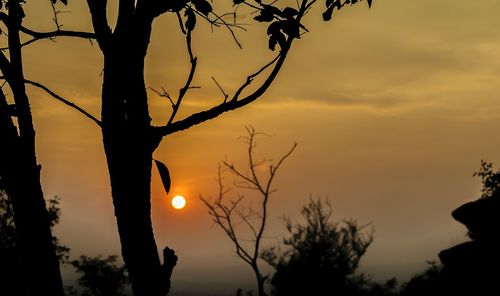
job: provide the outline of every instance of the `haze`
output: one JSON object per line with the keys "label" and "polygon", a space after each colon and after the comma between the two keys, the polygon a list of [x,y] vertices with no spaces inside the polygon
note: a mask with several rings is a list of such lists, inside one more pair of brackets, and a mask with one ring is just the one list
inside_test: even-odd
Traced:
{"label": "haze", "polygon": [[[371,222],[375,229],[375,240],[362,261],[361,270],[380,280],[395,276],[402,280],[424,269],[427,260],[436,260],[439,251],[465,239],[466,230],[451,218],[450,212],[462,203],[479,197],[480,181],[471,177],[483,159],[500,165],[500,84],[498,80],[500,72],[500,1],[377,0],[371,10],[361,7],[345,9],[330,23],[322,23],[319,10],[312,11],[305,23],[311,29],[295,45],[281,74],[269,92],[256,103],[164,140],[155,157],[168,165],[172,175],[172,193],[167,197],[162,188],[157,172],[153,172],[153,217],[158,246],[167,245],[175,249],[180,259],[173,276],[173,295],[206,290],[231,295],[238,287],[252,288],[252,273],[234,254],[229,240],[213,224],[198,196],[215,196],[217,164],[226,157],[243,166],[245,145],[236,139],[245,134],[245,124],[275,137],[261,139],[257,152],[264,157],[278,157],[295,141],[300,144],[278,176],[272,203],[267,245],[277,244],[285,231],[281,217],[286,214],[300,222],[299,212],[310,196],[328,198],[333,203],[336,219],[355,218],[362,224]],[[38,156],[41,163],[44,190],[47,197],[61,196],[62,219],[55,233],[71,250],[72,256],[120,253],[100,132],[90,121],[35,89],[31,93],[38,139]],[[181,116],[222,100],[221,93],[211,80],[212,75],[229,92],[238,87],[250,73],[269,60],[272,54],[267,48],[264,26],[254,25],[238,35],[245,49],[239,50],[226,30],[218,29],[213,32],[205,24],[194,31],[194,50],[200,61],[194,85],[202,87],[190,92]],[[30,45],[25,52],[26,76],[47,86],[98,115],[102,62],[97,47],[84,40],[59,39]],[[189,69],[187,55],[173,17],[163,17],[156,24],[146,69],[148,86],[176,93],[182,85]],[[91,30],[90,19],[84,1],[71,1],[66,12],[59,17],[65,29]],[[42,31],[53,27],[48,1],[27,1],[27,25]],[[156,123],[164,122],[169,114],[169,102],[151,92],[150,107]],[[187,207],[179,212],[170,207],[170,197],[180,193],[188,199]]]}

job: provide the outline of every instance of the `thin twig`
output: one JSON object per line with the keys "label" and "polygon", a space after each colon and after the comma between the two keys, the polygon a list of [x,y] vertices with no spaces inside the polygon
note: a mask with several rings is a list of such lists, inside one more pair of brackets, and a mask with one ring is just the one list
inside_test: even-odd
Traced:
{"label": "thin twig", "polygon": [[217,86],[223,95],[224,97],[224,102],[223,100],[224,104],[226,102],[229,95],[225,92],[221,86],[213,76],[211,77],[214,82]]}

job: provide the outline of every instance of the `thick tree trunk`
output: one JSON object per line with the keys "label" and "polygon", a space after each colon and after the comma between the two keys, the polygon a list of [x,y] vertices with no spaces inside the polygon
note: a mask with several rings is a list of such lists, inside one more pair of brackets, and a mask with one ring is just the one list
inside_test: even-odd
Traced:
{"label": "thick tree trunk", "polygon": [[[5,189],[12,202],[14,213],[14,219],[16,227],[22,274],[20,290],[17,295],[64,295],[58,260],[56,256],[51,234],[50,223],[40,182],[40,167],[37,163],[35,151],[35,134],[32,123],[19,123],[19,134],[10,117],[3,92],[0,96],[0,136],[3,140],[0,155],[0,172]],[[28,101],[25,93],[15,89],[20,86],[13,86],[14,94],[23,98],[16,97],[16,101]],[[20,106],[26,107],[29,112],[29,106]]]}
{"label": "thick tree trunk", "polygon": [[103,139],[111,183],[112,195],[121,243],[123,257],[128,269],[134,295],[139,296],[163,296],[167,294],[170,286],[170,277],[171,269],[161,264],[153,232],[151,217],[151,197],[150,191],[152,154],[156,146],[151,139],[151,129],[146,90],[144,82],[144,56],[135,52],[132,44],[128,44],[129,48],[116,44],[115,48],[105,53],[104,77],[102,99],[102,117]]}

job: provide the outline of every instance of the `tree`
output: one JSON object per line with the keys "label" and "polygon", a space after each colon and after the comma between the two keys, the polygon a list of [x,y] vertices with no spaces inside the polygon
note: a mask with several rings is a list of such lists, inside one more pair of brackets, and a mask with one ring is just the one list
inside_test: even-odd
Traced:
{"label": "tree", "polygon": [[78,280],[79,285],[84,288],[83,296],[120,296],[125,295],[123,292],[128,281],[128,277],[126,273],[126,269],[124,265],[119,266],[116,264],[117,256],[113,255],[103,258],[101,256],[91,257],[83,255],[77,260],[72,260],[71,265],[76,268],[77,272],[81,274]]}
{"label": "tree", "polygon": [[[40,32],[20,26],[19,30],[33,38],[25,44],[30,44],[40,39],[64,36],[96,39],[104,59],[101,120],[97,119],[77,106],[64,100],[42,84],[32,83],[92,119],[101,128],[111,185],[113,201],[124,261],[127,265],[134,295],[166,295],[170,288],[170,275],[177,259],[173,251],[166,247],[162,264],[159,258],[151,221],[150,185],[153,154],[164,137],[217,117],[222,114],[245,106],[259,98],[266,92],[281,70],[293,42],[307,31],[301,20],[318,0],[300,0],[291,6],[275,2],[264,2],[260,0],[233,0],[233,4],[256,13],[255,21],[268,23],[269,49],[277,51],[276,57],[252,74],[230,95],[223,90],[224,99],[220,104],[178,120],[176,116],[186,94],[190,88],[197,68],[197,60],[191,42],[197,18],[207,20],[212,26],[227,28],[239,45],[234,30],[241,27],[239,23],[229,23],[213,11],[211,3],[207,0],[119,0],[118,17],[113,30],[107,19],[107,0],[87,0],[94,32],[72,32],[62,31],[56,20],[56,30],[52,32]],[[154,20],[165,13],[178,17],[180,31],[184,33],[191,66],[184,86],[180,89],[177,97],[173,98],[166,92],[159,93],[172,102],[172,112],[163,126],[152,126],[148,103],[148,95],[144,75],[144,62],[148,48]],[[340,10],[346,6],[362,2],[361,0],[326,0],[326,10],[323,14],[324,20],[330,20],[335,9]],[[157,162],[161,168],[162,178],[168,191],[170,182],[165,165]],[[67,4],[67,0],[49,0],[53,3]],[[259,83],[253,90],[249,88],[259,76]],[[367,0],[370,7],[373,0]]]}
{"label": "tree", "polygon": [[399,295],[404,296],[434,295],[440,295],[443,293],[442,288],[442,276],[441,274],[442,266],[431,260],[427,269],[423,272],[412,277],[408,282],[404,283],[399,294]]}
{"label": "tree", "polygon": [[497,234],[500,224],[500,170],[494,171],[491,163],[481,161],[480,170],[473,175],[481,177],[482,185],[481,196],[477,200],[465,203],[453,211],[452,215],[454,219],[466,226],[471,240],[441,251],[439,257],[443,265],[441,272],[443,291],[448,294],[459,293],[474,295],[494,295],[500,292],[497,280],[499,273],[500,259],[499,246]]}
{"label": "tree", "polygon": [[40,180],[41,167],[37,161],[35,146],[35,131],[28,96],[26,92],[23,65],[21,34],[25,29],[22,25],[24,13],[21,0],[1,0],[0,5],[0,31],[6,33],[1,36],[7,36],[7,48],[0,50],[0,70],[13,98],[13,104],[9,104],[5,91],[4,84],[0,90],[0,137],[2,141],[0,148],[0,176],[3,187],[11,200],[12,212],[9,212],[15,223],[17,239],[16,251],[20,255],[16,257],[21,265],[25,278],[30,279],[31,284],[19,286],[29,295],[63,295],[63,288],[56,251],[54,247],[49,215],[47,211]]}
{"label": "tree", "polygon": [[[19,244],[19,237],[14,220],[13,206],[10,198],[2,188],[0,183],[0,262],[3,262],[0,266],[0,284],[2,295],[25,295],[22,291],[24,276],[26,273],[23,269],[24,265],[21,264],[22,260]],[[55,197],[48,201],[48,206],[47,210],[51,228],[58,224],[60,216],[59,198]],[[54,236],[52,239],[58,261],[64,263],[68,261],[69,255],[69,248],[59,243],[58,238]]]}
{"label": "tree", "polygon": [[[228,199],[227,194],[231,191],[231,187],[224,184],[223,173],[219,165],[218,176],[219,193],[216,199],[212,200],[201,198],[208,209],[209,214],[217,226],[221,228],[234,245],[236,254],[246,263],[252,268],[256,278],[258,295],[262,296],[266,295],[264,287],[267,277],[262,274],[258,263],[261,253],[261,243],[265,230],[268,217],[268,205],[271,194],[276,191],[272,186],[275,177],[279,169],[284,162],[293,152],[297,146],[296,142],[289,151],[282,156],[276,164],[269,164],[267,171],[269,174],[266,181],[258,172],[268,161],[257,161],[254,153],[256,145],[256,138],[259,134],[251,127],[247,129],[247,136],[243,138],[248,146],[247,151],[248,163],[248,167],[246,171],[241,170],[233,164],[226,161],[222,162],[223,168],[235,177],[234,186],[239,189],[256,191],[258,195],[258,209],[254,209],[251,202],[244,203],[249,200],[243,195],[238,193],[237,198],[232,200]],[[242,229],[237,226],[245,225],[247,229]],[[245,244],[248,240],[251,244]],[[245,236],[249,233],[250,238]]]}
{"label": "tree", "polygon": [[305,225],[294,224],[287,218],[286,227],[291,236],[282,240],[286,251],[280,252],[278,248],[270,248],[264,252],[262,258],[276,269],[271,281],[275,295],[330,295],[334,294],[347,295],[352,292],[349,286],[356,279],[353,275],[357,268],[360,260],[373,240],[373,232],[363,233],[363,226],[359,227],[355,220],[345,220],[341,222],[332,223],[332,209],[329,203],[311,199],[307,205],[302,208],[302,215],[306,221]]}

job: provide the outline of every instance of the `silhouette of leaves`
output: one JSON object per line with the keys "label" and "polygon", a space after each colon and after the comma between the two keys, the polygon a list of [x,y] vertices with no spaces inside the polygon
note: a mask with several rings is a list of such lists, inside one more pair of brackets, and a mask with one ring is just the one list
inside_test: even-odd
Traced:
{"label": "silhouette of leaves", "polygon": [[260,9],[260,13],[258,16],[254,17],[254,19],[260,22],[271,22],[274,18],[275,12],[278,11],[280,12],[279,9],[269,5],[266,5],[261,11]]}
{"label": "silhouette of leaves", "polygon": [[206,16],[208,16],[209,13],[212,12],[212,7],[210,3],[208,1],[204,0],[193,0],[191,1],[195,7],[198,11]]}
{"label": "silhouette of leaves", "polygon": [[300,38],[300,32],[299,23],[293,19],[288,19],[284,21],[282,21],[282,31],[289,36],[295,38]]}
{"label": "silhouette of leaves", "polygon": [[[322,15],[324,21],[328,21],[332,19],[335,8],[338,10],[342,9],[344,6],[348,4],[353,5],[357,3],[362,2],[362,0],[343,0],[345,1],[339,0],[326,0],[325,4],[327,9],[325,11]],[[367,1],[369,8],[371,8],[373,0],[367,0]]]}
{"label": "silhouette of leaves", "polygon": [[162,183],[167,194],[169,193],[171,186],[171,180],[170,176],[169,171],[166,165],[160,161],[159,161],[155,159],[156,160],[154,160],[161,178],[162,182]]}

